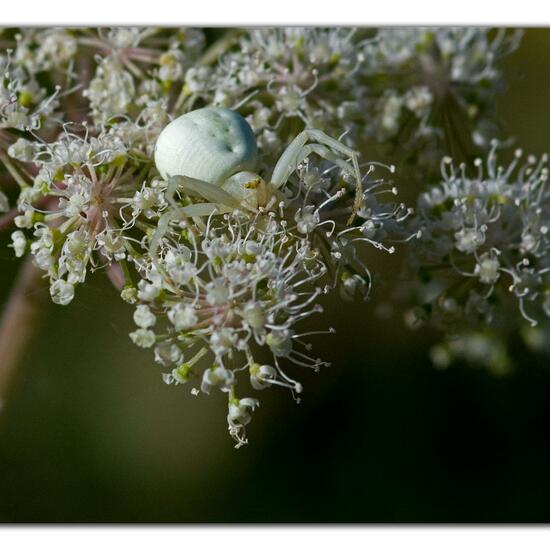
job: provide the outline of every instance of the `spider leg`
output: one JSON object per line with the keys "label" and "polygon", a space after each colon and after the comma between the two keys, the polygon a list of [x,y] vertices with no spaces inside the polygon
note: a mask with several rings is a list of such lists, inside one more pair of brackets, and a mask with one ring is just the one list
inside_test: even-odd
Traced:
{"label": "spider leg", "polygon": [[180,211],[185,215],[190,217],[194,217],[209,216],[213,214],[223,214],[231,212],[235,209],[218,203],[198,203],[196,204],[192,204],[187,206],[181,207]]}
{"label": "spider leg", "polygon": [[[287,182],[289,177],[296,169],[299,163],[305,159],[312,152],[335,163],[341,168],[355,177],[355,198],[351,214],[346,224],[351,225],[362,203],[363,197],[362,183],[357,152],[319,130],[307,128],[296,136],[281,156],[275,167],[270,181],[276,188],[281,187]],[[352,166],[339,157],[337,153],[351,160]],[[311,145],[306,145],[308,141],[314,141]]]}
{"label": "spider leg", "polygon": [[351,215],[347,221],[347,225],[351,225],[358,211],[361,207],[363,199],[363,195],[362,182],[358,159],[358,153],[354,150],[319,130],[313,129],[307,130],[309,138],[316,140],[319,143],[327,146],[349,157],[353,165],[353,174],[355,178],[356,193]]}
{"label": "spider leg", "polygon": [[[203,199],[213,203],[218,203],[233,209],[239,208],[240,204],[238,200],[232,195],[220,187],[216,185],[200,180],[186,176],[175,176],[169,180],[176,185],[176,189],[182,190],[185,194]],[[179,208],[182,206],[171,203],[175,207]],[[171,197],[174,197],[172,192]]]}
{"label": "spider leg", "polygon": [[[153,262],[159,271],[163,271],[158,259],[158,252],[162,240],[168,231],[171,222],[181,217],[209,216],[213,213],[223,214],[239,207],[239,203],[236,198],[220,188],[210,183],[185,176],[175,176],[168,179],[168,184],[165,193],[165,197],[169,206],[166,212],[160,217],[156,228],[151,238],[148,250]],[[182,206],[175,198],[176,191],[182,191],[189,195],[205,199],[211,202]]]}
{"label": "spider leg", "polygon": [[272,185],[277,188],[281,187],[287,182],[289,177],[295,170],[298,163],[297,161],[301,151],[309,138],[307,131],[305,129],[293,139],[293,140],[285,150],[277,162],[272,174],[271,181]]}
{"label": "spider leg", "polygon": [[151,238],[148,251],[151,258],[155,266],[159,271],[163,271],[158,260],[157,253],[162,239],[168,231],[170,223],[173,219],[175,219],[180,207],[175,200],[174,196],[179,186],[179,182],[177,178],[169,178],[167,188],[165,192],[165,198],[169,205],[168,210],[160,216],[157,226]]}
{"label": "spider leg", "polygon": [[312,153],[313,153],[332,162],[346,172],[354,176],[354,171],[353,167],[349,162],[345,161],[339,156],[337,155],[326,146],[318,144],[309,144],[304,146],[297,160],[297,166]]}

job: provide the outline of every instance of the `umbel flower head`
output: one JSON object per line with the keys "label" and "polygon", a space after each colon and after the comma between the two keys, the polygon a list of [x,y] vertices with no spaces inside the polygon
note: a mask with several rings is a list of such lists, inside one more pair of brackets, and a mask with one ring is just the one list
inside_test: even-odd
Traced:
{"label": "umbel flower head", "polygon": [[333,135],[345,133],[347,142],[357,147],[361,142],[372,148],[372,141],[384,145],[384,150],[405,152],[411,164],[437,167],[439,155],[450,146],[470,155],[480,148],[487,148],[490,138],[496,134],[493,107],[494,93],[502,88],[502,76],[496,63],[517,48],[522,32],[470,27],[444,28],[385,28],[381,29],[288,27],[243,30],[233,39],[233,46],[215,66],[193,66],[186,72],[185,81],[189,95],[204,102],[239,109],[258,134],[260,148],[266,153],[274,153],[293,138],[297,127],[312,126]]}
{"label": "umbel flower head", "polygon": [[[287,147],[269,179],[250,172],[239,172],[218,185],[186,176],[168,177],[164,197],[167,204],[154,232],[145,235],[143,253],[131,258],[139,277],[137,285],[124,287],[123,298],[137,303],[134,319],[138,328],[129,335],[137,346],[154,349],[156,361],[168,369],[163,376],[167,384],[193,384],[192,392],[210,393],[215,387],[228,394],[228,429],[239,446],[246,442],[244,428],[258,403],[250,398],[237,399],[243,377],[255,391],[271,386],[288,387],[296,397],[302,390],[301,384],[283,370],[283,363],[318,370],[325,362],[311,355],[307,336],[315,333],[301,329],[302,321],[323,310],[318,298],[337,287],[345,297],[367,295],[371,285],[369,272],[356,248],[365,243],[392,253],[394,248],[381,243],[381,239],[390,240],[411,212],[401,204],[383,203],[376,200],[379,193],[395,194],[395,188],[379,179],[371,179],[375,171],[374,162],[361,180],[358,196],[357,181],[350,177],[354,164],[328,152],[327,145],[316,144],[314,149]],[[208,126],[222,124],[218,117],[226,116],[230,127],[239,120],[226,111],[215,110],[187,115],[184,120],[205,120]],[[191,156],[180,168],[184,172],[196,167],[195,159]],[[315,132],[310,134],[338,149],[329,138]],[[169,139],[176,139],[177,127],[166,128]],[[292,154],[304,159],[294,169]],[[164,168],[166,158],[162,150],[157,157]],[[322,160],[316,161],[310,151],[319,151]],[[187,138],[189,129],[182,123],[183,135]],[[168,147],[163,135],[158,147]],[[198,125],[196,140],[201,139]]]}
{"label": "umbel flower head", "polygon": [[517,317],[509,313],[512,306],[518,309],[524,323],[535,326],[544,319],[550,317],[550,192],[548,188],[547,156],[543,155],[540,159],[530,156],[522,163],[522,150],[516,150],[513,162],[506,166],[500,166],[497,161],[498,142],[494,142],[486,162],[477,159],[472,170],[463,165],[456,168],[448,157],[442,160],[442,183],[419,197],[414,226],[422,228],[422,238],[415,242],[411,258],[422,282],[416,296],[423,301],[416,318],[428,316],[438,327],[455,332],[490,325],[514,324]]}
{"label": "umbel flower head", "polygon": [[278,146],[287,144],[296,128],[296,123],[321,129],[327,132],[340,134],[345,129],[337,111],[337,106],[357,83],[358,70],[363,59],[361,42],[366,33],[357,29],[341,28],[308,28],[293,27],[289,28],[254,29],[248,30],[238,39],[238,50],[229,52],[213,70],[201,69],[189,71],[186,76],[187,85],[216,104],[230,107],[238,104],[246,97],[250,98],[243,106],[249,121],[258,134],[260,146],[267,153],[276,151]]}
{"label": "umbel flower head", "polygon": [[19,214],[14,221],[19,229],[12,234],[13,246],[17,256],[22,256],[29,247],[37,266],[49,275],[51,296],[54,302],[65,305],[74,298],[74,285],[84,282],[89,265],[94,269],[107,266],[113,262],[124,261],[133,249],[131,231],[140,218],[146,225],[156,216],[154,209],[163,207],[162,184],[157,180],[146,182],[152,163],[134,156],[137,152],[114,132],[103,132],[96,137],[80,136],[66,129],[62,137],[51,143],[37,143],[21,138],[7,149],[10,156],[17,160],[31,163],[37,172],[32,181],[23,185],[18,201]]}
{"label": "umbel flower head", "polygon": [[[167,239],[162,243],[158,257],[136,264],[141,275],[137,295],[139,301],[134,318],[139,328],[130,335],[135,344],[144,347],[154,347],[156,361],[170,369],[163,379],[170,384],[197,383],[205,394],[216,388],[229,394],[230,431],[239,444],[244,442],[244,422],[233,408],[238,406],[236,383],[240,376],[248,377],[254,389],[277,385],[288,387],[295,393],[301,393],[301,385],[289,377],[281,368],[280,362],[283,358],[294,364],[317,369],[326,363],[307,354],[309,347],[299,329],[300,321],[323,310],[315,300],[326,290],[318,285],[327,271],[318,250],[313,250],[307,240],[291,233],[286,224],[272,215],[253,217],[237,211],[209,221],[202,236],[188,220],[179,224],[180,237]],[[272,353],[272,365],[261,365],[256,358],[257,350],[263,347]]]}
{"label": "umbel flower head", "polygon": [[24,67],[16,64],[8,51],[5,55],[0,55],[0,109],[0,143],[9,143],[9,135],[6,130],[28,131],[40,129],[44,122],[51,123],[49,117],[59,105],[57,97],[59,89],[55,88],[50,95],[47,89],[40,85],[34,74],[30,72]]}
{"label": "umbel flower head", "polygon": [[110,125],[120,123],[128,119],[144,123],[155,117],[161,116],[161,126],[167,122],[162,115],[167,111],[180,108],[185,98],[180,92],[184,74],[197,60],[205,45],[204,33],[198,29],[179,29],[169,32],[160,28],[141,28],[124,27],[105,30],[85,30],[78,39],[80,45],[96,53],[97,65],[95,73],[88,86],[83,93],[89,100],[95,123]]}
{"label": "umbel flower head", "polygon": [[[495,121],[494,104],[495,93],[503,88],[503,80],[497,62],[517,49],[523,32],[514,30],[467,27],[415,27],[411,28],[384,28],[377,31],[376,40],[365,43],[363,72],[366,76],[364,92],[369,96],[364,127],[369,138],[393,146],[393,150],[404,152],[420,177],[425,180],[437,165],[442,152],[456,152],[465,160],[489,148],[490,140],[498,134],[498,127]],[[418,172],[419,163],[424,167]]]}

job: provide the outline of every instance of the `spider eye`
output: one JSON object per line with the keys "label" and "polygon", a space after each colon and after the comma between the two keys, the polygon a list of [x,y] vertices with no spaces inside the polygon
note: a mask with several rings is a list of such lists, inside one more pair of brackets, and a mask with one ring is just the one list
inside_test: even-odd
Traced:
{"label": "spider eye", "polygon": [[244,187],[247,189],[255,189],[260,185],[261,179],[262,178],[257,177],[254,179],[244,184]]}

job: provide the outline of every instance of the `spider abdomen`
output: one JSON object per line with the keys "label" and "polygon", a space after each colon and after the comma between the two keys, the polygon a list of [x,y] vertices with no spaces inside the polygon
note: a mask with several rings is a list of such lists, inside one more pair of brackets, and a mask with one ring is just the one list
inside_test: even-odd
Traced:
{"label": "spider abdomen", "polygon": [[234,111],[218,107],[207,107],[187,113],[176,119],[166,126],[159,136],[155,148],[155,161],[157,168],[164,179],[178,175],[187,176],[219,185],[236,172],[255,169],[258,156],[255,138],[252,130],[244,118]]}

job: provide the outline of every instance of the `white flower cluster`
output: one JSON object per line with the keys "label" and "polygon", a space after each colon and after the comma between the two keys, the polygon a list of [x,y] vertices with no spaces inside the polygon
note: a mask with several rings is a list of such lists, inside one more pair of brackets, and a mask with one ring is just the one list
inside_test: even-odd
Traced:
{"label": "white flower cluster", "polygon": [[[109,29],[7,29],[1,36],[6,49],[0,56],[0,175],[12,186],[0,192],[1,227],[14,220],[11,246],[18,258],[28,253],[49,280],[51,297],[56,304],[68,305],[91,271],[105,270],[125,301],[133,305],[136,328],[130,336],[135,345],[152,349],[169,385],[192,384],[194,394],[209,393],[216,387],[228,395],[228,427],[238,446],[246,442],[245,428],[258,404],[256,398],[236,396],[247,377],[253,391],[280,385],[299,395],[302,386],[285,372],[288,365],[318,368],[326,363],[312,355],[303,321],[321,311],[320,296],[335,290],[347,301],[368,296],[373,282],[364,254],[364,245],[393,254],[395,244],[416,240],[415,255],[421,273],[430,278],[429,310],[433,320],[490,321],[501,297],[515,296],[523,316],[532,322],[548,309],[548,196],[545,164],[529,160],[524,168],[498,169],[493,149],[486,170],[471,178],[444,161],[444,182],[420,198],[418,215],[395,198],[394,167],[374,162],[359,164],[357,151],[374,143],[401,146],[414,156],[420,177],[426,173],[424,159],[440,155],[446,110],[462,113],[474,143],[483,144],[491,113],[491,97],[502,80],[494,62],[515,48],[519,34],[481,29],[413,29],[283,28],[216,31],[127,27]],[[161,132],[182,115],[186,123],[172,131],[160,158],[171,170],[159,168],[157,157]],[[8,208],[17,188],[16,212]],[[178,170],[193,166],[202,176]]]}
{"label": "white flower cluster", "polygon": [[502,86],[501,72],[495,67],[498,61],[516,49],[522,36],[522,32],[470,27],[417,28],[385,28],[377,32],[377,40],[365,44],[365,72],[368,77],[366,93],[371,97],[365,122],[366,131],[370,138],[400,146],[418,161],[437,161],[442,150],[451,151],[455,149],[462,155],[472,154],[476,146],[486,147],[496,132],[493,107],[494,95]]}
{"label": "white flower cluster", "polygon": [[148,158],[152,157],[155,142],[160,132],[173,116],[192,108],[192,104],[185,101],[187,97],[182,88],[185,71],[196,63],[205,45],[204,33],[198,29],[175,29],[171,31],[160,28],[139,28],[124,27],[109,29],[84,29],[78,37],[78,44],[84,55],[93,56],[95,71],[82,92],[82,97],[88,99],[91,117],[98,130],[109,129],[133,148],[139,148]]}
{"label": "white flower cluster", "polygon": [[[298,327],[301,321],[322,310],[317,298],[338,287],[345,299],[367,295],[371,285],[369,269],[362,263],[356,248],[360,242],[391,252],[395,249],[379,242],[398,234],[402,223],[412,212],[401,204],[381,203],[376,198],[389,185],[380,180],[370,180],[374,166],[363,179],[364,189],[355,225],[346,225],[356,200],[354,187],[346,182],[336,164],[322,162],[316,165],[309,159],[302,163],[279,193],[258,177],[247,186],[257,194],[255,201],[246,200],[237,208],[223,215],[223,202],[202,222],[185,213],[200,213],[205,199],[191,193],[186,198],[185,205],[166,209],[156,231],[150,235],[147,253],[133,260],[140,278],[138,284],[124,287],[123,296],[130,302],[137,302],[134,319],[138,328],[130,336],[136,345],[146,348],[154,347],[156,361],[171,370],[163,376],[167,384],[183,384],[195,379],[203,393],[209,393],[214,386],[228,393],[228,429],[239,446],[245,442],[244,427],[258,402],[251,398],[237,399],[235,387],[242,372],[256,391],[274,385],[289,387],[295,395],[301,393],[301,385],[283,371],[280,361],[317,370],[326,363],[306,353],[312,348],[305,338],[316,331],[303,333]],[[266,355],[262,349],[270,351],[271,361],[259,360]],[[173,203],[169,189],[165,194],[168,203]],[[225,192],[217,191],[221,202]],[[226,197],[226,204],[232,204],[232,198]]]}
{"label": "white flower cluster", "polygon": [[9,54],[0,55],[0,104],[0,142],[7,139],[6,130],[30,131],[39,129],[46,118],[50,116],[58,105],[55,93],[48,95],[46,91],[38,82],[36,78],[23,67],[15,65]]}
{"label": "white flower cluster", "polygon": [[257,133],[259,145],[264,152],[276,154],[303,126],[310,126],[332,133],[337,129],[339,134],[346,128],[344,111],[339,106],[352,87],[357,84],[357,73],[363,59],[359,35],[364,34],[356,29],[343,28],[321,29],[317,28],[281,27],[242,30],[234,40],[235,48],[224,54],[215,66],[202,65],[190,68],[185,75],[186,89],[191,96],[199,98],[204,102],[231,108],[239,108]]}
{"label": "white flower cluster", "polygon": [[[170,32],[160,29],[115,28],[108,30],[77,29],[25,30],[10,34],[13,46],[0,61],[4,77],[0,82],[0,140],[6,152],[1,152],[4,164],[21,189],[17,203],[20,214],[14,219],[18,230],[12,234],[12,245],[18,257],[30,250],[37,265],[48,274],[52,298],[58,304],[68,304],[74,298],[74,286],[84,281],[88,268],[108,267],[112,261],[124,262],[128,253],[134,253],[132,232],[138,223],[142,231],[154,229],[154,220],[165,205],[162,193],[162,180],[155,178],[152,156],[156,138],[169,119],[167,108],[177,82],[205,45],[202,31],[193,29]],[[77,73],[75,62],[77,55],[80,63],[95,64],[94,74]],[[2,210],[7,210],[7,197],[1,193]],[[11,129],[26,132],[22,138]],[[81,81],[78,86],[70,88],[75,80]]]}
{"label": "white flower cluster", "polygon": [[[198,383],[202,392],[208,393],[215,387],[228,394],[228,419],[230,432],[239,445],[245,442],[244,427],[250,419],[249,409],[254,409],[258,401],[249,398],[237,399],[235,386],[241,373],[249,377],[252,387],[257,390],[274,385],[289,387],[294,393],[301,393],[301,385],[290,378],[281,368],[280,361],[286,359],[294,364],[317,369],[324,364],[321,360],[308,357],[309,346],[295,328],[300,321],[323,309],[315,301],[324,290],[315,284],[326,274],[326,267],[319,255],[304,238],[298,238],[288,230],[288,226],[274,215],[251,217],[238,211],[211,222],[202,237],[196,234],[197,228],[187,220],[179,224],[182,237],[177,241],[164,241],[157,259],[137,263],[141,278],[136,296],[140,302],[133,317],[139,328],[130,336],[139,347],[154,347],[156,362],[171,369],[164,376],[165,383],[172,384]],[[272,355],[272,364],[264,364],[257,358],[262,347],[268,348]],[[200,361],[206,355],[207,363]]]}
{"label": "white flower cluster", "polygon": [[236,47],[223,56],[216,66],[194,66],[186,72],[185,82],[189,94],[200,97],[202,101],[232,108],[239,107],[259,136],[259,145],[266,153],[273,152],[295,135],[297,126],[313,126],[335,135],[347,132],[349,142],[375,142],[402,149],[417,162],[437,164],[437,157],[448,140],[462,152],[485,146],[496,130],[492,121],[494,92],[501,88],[501,72],[495,67],[498,60],[516,49],[522,32],[469,27],[451,28],[385,28],[378,30],[339,28],[308,28],[292,27],[251,29],[243,32],[234,40]]}
{"label": "white flower cluster", "polygon": [[68,29],[57,28],[45,29],[38,29],[26,28],[19,31],[14,35],[15,41],[14,55],[13,60],[16,65],[25,69],[30,74],[34,74],[48,72],[50,76],[56,77],[52,72],[64,73],[71,65],[77,52],[77,39],[74,32]]}
{"label": "white flower cluster", "polygon": [[[204,34],[199,29],[181,29],[171,33],[164,29],[146,28],[123,28],[85,32],[78,40],[81,46],[95,51],[97,64],[95,73],[84,93],[89,100],[93,116],[97,124],[113,125],[129,118],[141,127],[156,125],[159,131],[167,122],[166,113],[177,104],[178,109],[184,96],[180,94],[185,73],[197,60],[205,45]],[[154,143],[155,136],[149,136],[149,141]]]}
{"label": "white flower cluster", "polygon": [[[37,266],[48,273],[53,302],[67,305],[74,298],[74,285],[84,282],[89,265],[93,270],[108,266],[113,261],[124,262],[128,253],[133,254],[131,230],[137,223],[148,224],[158,215],[155,210],[164,208],[163,184],[160,180],[147,178],[152,168],[151,162],[141,163],[130,158],[131,150],[114,134],[104,132],[93,138],[82,138],[66,129],[63,137],[52,143],[41,144],[20,138],[8,148],[11,158],[31,162],[37,172],[31,184],[22,188],[18,201],[19,214],[15,219],[15,224],[19,229],[12,234],[13,246],[17,256],[22,256],[29,247]],[[24,229],[33,232],[28,246]]]}
{"label": "white flower cluster", "polygon": [[426,315],[439,326],[452,331],[459,332],[476,327],[496,326],[508,322],[514,325],[517,317],[509,311],[515,302],[523,320],[533,326],[550,316],[550,190],[548,186],[547,156],[543,155],[539,160],[531,156],[521,165],[522,152],[517,150],[513,161],[507,166],[500,166],[497,162],[498,143],[494,142],[485,164],[478,158],[471,174],[464,164],[454,168],[450,157],[442,160],[442,183],[419,197],[415,227],[421,227],[422,238],[416,241],[411,259],[423,282],[418,298],[423,303],[416,316],[420,319]]}

